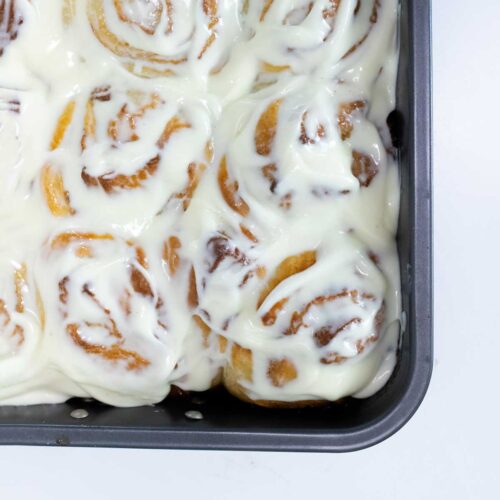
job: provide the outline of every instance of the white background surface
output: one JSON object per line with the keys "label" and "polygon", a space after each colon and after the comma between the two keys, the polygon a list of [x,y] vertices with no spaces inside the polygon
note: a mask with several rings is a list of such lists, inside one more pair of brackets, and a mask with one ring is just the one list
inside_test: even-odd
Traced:
{"label": "white background surface", "polygon": [[252,500],[313,498],[366,499],[500,499],[497,449],[500,444],[499,416],[500,289],[500,35],[498,31],[500,0],[434,0],[434,184],[435,216],[435,362],[433,379],[427,397],[416,415],[404,429],[384,443],[365,451],[344,455],[77,449],[0,447],[0,498],[8,500],[109,499],[191,498]]}

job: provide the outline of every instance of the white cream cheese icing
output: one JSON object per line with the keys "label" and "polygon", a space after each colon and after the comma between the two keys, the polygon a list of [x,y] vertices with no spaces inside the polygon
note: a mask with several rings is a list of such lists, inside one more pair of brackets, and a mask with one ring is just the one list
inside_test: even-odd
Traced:
{"label": "white cream cheese icing", "polygon": [[[220,379],[222,369],[233,364],[231,353],[235,345],[252,352],[252,376],[239,382],[250,399],[285,401],[340,398],[351,394],[366,398],[382,387],[394,369],[399,331],[399,267],[395,242],[399,194],[397,165],[385,121],[395,104],[397,0],[165,0],[9,0],[0,17],[0,404],[58,403],[72,396],[92,397],[116,406],[150,404],[163,400],[173,384],[187,390],[206,390]],[[273,284],[272,277],[290,257],[311,262]],[[287,380],[272,375],[285,362],[292,367]]]}

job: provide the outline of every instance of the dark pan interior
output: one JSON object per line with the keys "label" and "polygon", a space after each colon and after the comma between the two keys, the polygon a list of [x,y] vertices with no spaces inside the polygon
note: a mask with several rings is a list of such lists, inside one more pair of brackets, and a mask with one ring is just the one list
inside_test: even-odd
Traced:
{"label": "dark pan interior", "polygon": [[[430,377],[432,356],[431,327],[430,168],[429,4],[426,0],[401,0],[401,52],[398,85],[398,109],[389,116],[389,123],[394,143],[399,147],[401,162],[401,208],[398,241],[401,266],[403,307],[407,318],[406,331],[403,336],[397,368],[388,384],[377,395],[365,400],[346,399],[320,409],[298,410],[272,410],[253,407],[233,399],[220,389],[209,393],[170,399],[156,406],[127,409],[112,408],[92,401],[74,399],[63,405],[46,405],[27,407],[0,407],[0,444],[32,444],[139,447],[334,451],[348,451],[372,445],[393,433],[409,419],[423,397]],[[90,413],[87,418],[78,420],[70,416],[72,410],[84,408]],[[198,410],[204,415],[202,420],[187,419],[185,412],[189,410]]]}

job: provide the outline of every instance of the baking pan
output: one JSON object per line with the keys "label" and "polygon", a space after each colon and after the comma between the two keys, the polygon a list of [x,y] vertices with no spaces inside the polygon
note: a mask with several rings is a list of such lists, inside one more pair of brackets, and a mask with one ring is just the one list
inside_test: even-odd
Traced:
{"label": "baking pan", "polygon": [[431,114],[430,9],[429,0],[401,0],[401,51],[398,84],[398,106],[388,119],[394,142],[400,149],[402,194],[398,241],[401,267],[403,304],[405,324],[397,367],[390,381],[379,393],[369,399],[359,400],[350,398],[322,409],[285,411],[263,409],[246,405],[217,390],[210,393],[170,399],[159,405],[129,409],[111,408],[92,401],[74,399],[65,404],[24,407],[0,407],[0,444],[121,447],[320,451],[336,452],[357,450],[376,444],[393,434],[409,420],[424,397],[432,372],[432,291],[431,204]]}

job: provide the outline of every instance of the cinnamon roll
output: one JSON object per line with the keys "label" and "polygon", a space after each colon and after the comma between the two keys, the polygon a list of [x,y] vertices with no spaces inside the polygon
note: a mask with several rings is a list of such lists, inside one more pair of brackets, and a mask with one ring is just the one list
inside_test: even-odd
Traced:
{"label": "cinnamon roll", "polygon": [[300,405],[313,403],[322,400],[334,400],[362,389],[376,374],[387,347],[387,337],[380,341],[385,334],[386,316],[385,300],[387,284],[383,275],[361,243],[350,236],[345,235],[322,245],[278,260],[279,252],[268,249],[268,253],[252,249],[250,245],[239,247],[234,240],[222,234],[213,237],[207,243],[206,259],[198,272],[199,306],[200,314],[222,337],[218,340],[221,359],[224,364],[224,384],[234,395],[264,406],[282,406],[292,401]]}
{"label": "cinnamon roll", "polygon": [[184,210],[188,207],[194,192],[211,159],[211,125],[209,112],[201,101],[175,100],[163,93],[132,88],[124,90],[110,85],[101,85],[93,88],[87,95],[77,95],[63,105],[50,140],[48,159],[41,170],[40,179],[42,193],[51,214],[56,217],[87,217],[98,207],[107,207],[107,216],[114,222],[125,223],[131,220],[130,210],[143,200],[148,200],[148,212],[143,214],[145,219],[159,212],[166,204],[173,205],[181,204]]}
{"label": "cinnamon roll", "polygon": [[[257,97],[235,105],[234,112],[230,107],[219,123],[224,135],[224,153],[219,163],[218,180],[221,195],[230,208],[244,218],[251,218],[262,212],[262,207],[271,204],[279,211],[300,210],[318,202],[323,204],[339,202],[342,198],[351,197],[383,179],[381,173],[390,160],[377,129],[368,117],[370,103],[360,95],[356,96],[348,85],[304,82],[298,80],[277,92],[264,91]],[[251,210],[253,203],[259,206],[259,212]],[[235,116],[239,126],[234,125]]]}
{"label": "cinnamon roll", "polygon": [[322,0],[316,1],[304,0],[298,1],[250,0],[243,3],[241,13],[243,25],[250,36],[255,58],[255,71],[254,90],[258,90],[292,75],[311,74],[332,77],[333,67],[345,78],[342,69],[352,68],[353,63],[367,47],[374,46],[380,41],[379,37],[371,35],[387,18],[392,16],[391,5],[379,0]]}
{"label": "cinnamon roll", "polygon": [[51,340],[57,348],[53,362],[88,394],[111,404],[123,406],[156,402],[164,398],[169,389],[168,380],[177,360],[175,354],[175,343],[169,334],[169,314],[159,281],[150,271],[148,256],[140,245],[133,241],[126,241],[107,233],[68,230],[51,238],[43,252],[37,273],[40,279],[40,288],[46,308],[47,328],[52,334]]}
{"label": "cinnamon roll", "polygon": [[202,78],[207,76],[213,71],[218,71],[224,65],[234,38],[238,36],[237,1],[226,2],[218,0],[190,1],[178,0],[114,0],[110,2],[102,0],[87,0],[83,2],[65,2],[63,12],[64,23],[69,26],[85,21],[88,25],[98,43],[117,59],[123,67],[135,75],[146,78],[177,76],[189,76],[193,78]]}

